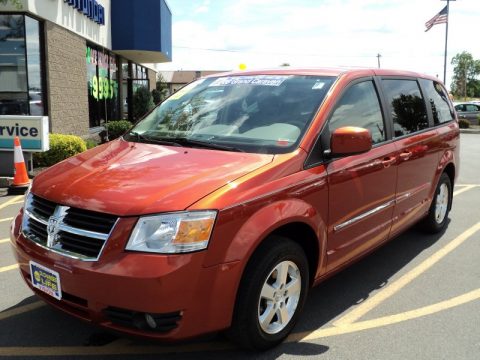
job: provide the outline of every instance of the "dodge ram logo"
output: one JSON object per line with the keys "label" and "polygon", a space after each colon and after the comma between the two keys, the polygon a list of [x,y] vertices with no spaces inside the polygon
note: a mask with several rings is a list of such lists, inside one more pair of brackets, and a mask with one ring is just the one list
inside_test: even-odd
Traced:
{"label": "dodge ram logo", "polygon": [[57,206],[55,210],[53,215],[48,219],[47,229],[47,247],[54,247],[59,241],[59,233],[61,226],[63,223],[63,219],[66,215],[67,211],[70,207],[61,206]]}

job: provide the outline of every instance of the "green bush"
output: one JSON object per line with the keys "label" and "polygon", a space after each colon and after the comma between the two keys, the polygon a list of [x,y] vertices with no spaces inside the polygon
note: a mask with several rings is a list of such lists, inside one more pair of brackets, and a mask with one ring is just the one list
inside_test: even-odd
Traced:
{"label": "green bush", "polygon": [[85,143],[87,149],[91,149],[97,146],[98,144],[99,143],[92,139],[87,139],[86,138]]}
{"label": "green bush", "polygon": [[109,140],[113,140],[121,136],[132,127],[132,124],[127,120],[120,120],[118,121],[111,121],[105,124],[106,131],[107,129],[108,131],[108,138]]}
{"label": "green bush", "polygon": [[50,149],[46,152],[34,153],[34,161],[36,166],[50,166],[70,157],[87,150],[85,143],[80,137],[72,135],[54,134],[49,134]]}
{"label": "green bush", "polygon": [[463,129],[466,129],[470,127],[470,122],[468,120],[464,119],[460,119],[459,122],[459,127]]}

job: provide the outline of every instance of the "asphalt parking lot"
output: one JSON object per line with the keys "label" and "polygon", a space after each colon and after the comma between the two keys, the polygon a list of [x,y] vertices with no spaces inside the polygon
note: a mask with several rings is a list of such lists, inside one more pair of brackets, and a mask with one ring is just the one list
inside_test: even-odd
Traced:
{"label": "asphalt parking lot", "polygon": [[480,348],[480,232],[479,210],[480,196],[480,168],[478,164],[480,153],[480,135],[461,134],[461,173],[455,188],[453,208],[447,230],[440,235],[427,236],[415,229],[410,230],[366,258],[312,290],[300,321],[293,333],[284,344],[267,352],[254,354],[240,350],[219,335],[181,344],[165,345],[112,335],[51,308],[34,296],[21,279],[11,251],[8,238],[10,222],[22,205],[22,196],[0,196],[0,357],[30,359],[44,358],[67,359],[102,358],[129,359],[222,359],[227,358],[294,359],[307,357],[321,359],[478,359]]}

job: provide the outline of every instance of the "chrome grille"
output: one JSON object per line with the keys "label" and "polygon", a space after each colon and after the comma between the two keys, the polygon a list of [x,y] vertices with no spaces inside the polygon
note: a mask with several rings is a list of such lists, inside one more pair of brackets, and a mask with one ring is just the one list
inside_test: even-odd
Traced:
{"label": "chrome grille", "polygon": [[43,247],[60,254],[82,260],[87,261],[94,261],[98,259],[105,244],[118,219],[116,216],[58,205],[52,202],[29,193],[27,197],[22,225],[22,231],[25,237]]}

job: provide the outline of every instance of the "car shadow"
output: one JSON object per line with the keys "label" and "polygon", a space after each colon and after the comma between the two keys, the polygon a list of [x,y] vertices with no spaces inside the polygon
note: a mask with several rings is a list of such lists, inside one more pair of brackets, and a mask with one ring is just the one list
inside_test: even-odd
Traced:
{"label": "car shadow", "polygon": [[[200,339],[168,345],[136,338],[126,338],[122,335],[114,334],[65,314],[49,306],[43,306],[36,309],[0,320],[0,328],[9,330],[0,334],[0,347],[20,347],[97,346],[102,347],[114,343],[120,339],[127,339],[129,346],[153,346],[159,348],[162,358],[197,359],[223,359],[227,356],[231,359],[247,358],[252,359],[275,359],[283,355],[319,356],[329,350],[328,346],[323,345],[318,342],[288,342],[268,351],[257,353],[245,351],[236,347],[221,334],[208,335]],[[375,291],[386,286],[391,278],[424,251],[436,243],[443,233],[429,236],[414,228],[384,245],[371,254],[311,290],[301,317],[292,333],[306,333],[317,330],[354,306],[363,302]],[[0,319],[2,314],[40,300],[36,296],[32,296],[0,314]],[[175,354],[179,346],[192,347],[192,352],[188,351]],[[116,355],[116,359],[133,359],[140,355]],[[143,354],[141,359],[158,359],[158,354]],[[199,345],[212,344],[211,348],[203,346],[200,352],[194,349]],[[74,359],[71,355],[57,358]],[[170,346],[173,351],[167,351]]]}
{"label": "car shadow", "polygon": [[427,234],[421,231],[418,226],[413,228],[383,245],[361,260],[330,278],[311,290],[301,317],[293,332],[305,332],[317,330],[344,312],[356,305],[360,304],[368,299],[372,293],[388,285],[390,279],[414,259],[422,252],[432,246],[441,238],[448,227],[448,223],[444,231],[437,234]]}

